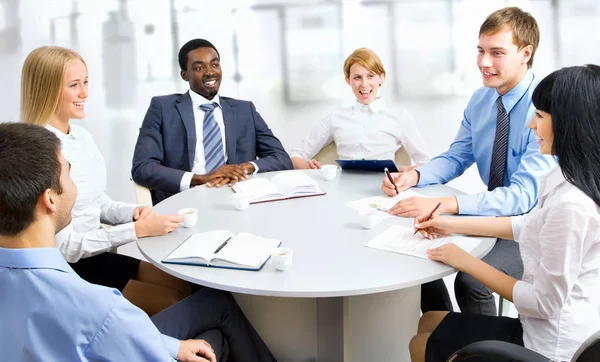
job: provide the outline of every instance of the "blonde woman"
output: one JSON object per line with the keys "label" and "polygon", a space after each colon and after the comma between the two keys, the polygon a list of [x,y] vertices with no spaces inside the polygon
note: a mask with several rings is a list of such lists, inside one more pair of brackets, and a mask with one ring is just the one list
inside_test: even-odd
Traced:
{"label": "blonde woman", "polygon": [[343,68],[346,82],[351,88],[356,100],[353,105],[339,108],[322,119],[298,147],[289,152],[295,169],[320,168],[318,160],[312,158],[324,147],[334,140],[339,159],[389,159],[394,160],[396,152],[400,147],[404,147],[415,165],[427,162],[430,158],[427,154],[425,144],[416,128],[412,117],[409,112],[403,109],[389,109],[378,93],[385,80],[386,72],[380,59],[372,50],[365,48],[358,48],[346,60]]}
{"label": "blonde woman", "polygon": [[[190,285],[161,271],[147,262],[123,255],[106,252],[110,249],[149,236],[164,235],[176,228],[181,219],[178,215],[155,215],[153,208],[113,201],[105,192],[106,184],[106,170],[105,163],[90,133],[83,128],[70,123],[70,119],[82,119],[85,115],[84,107],[88,94],[88,75],[86,63],[80,55],[69,49],[54,46],[35,49],[27,57],[22,68],[21,101],[21,121],[44,126],[58,136],[62,143],[62,153],[71,166],[70,174],[78,189],[78,195],[72,211],[72,223],[56,235],[56,243],[62,254],[80,276],[89,282],[119,289],[127,299],[151,315],[190,295]],[[100,222],[114,226],[110,228],[102,228]]]}

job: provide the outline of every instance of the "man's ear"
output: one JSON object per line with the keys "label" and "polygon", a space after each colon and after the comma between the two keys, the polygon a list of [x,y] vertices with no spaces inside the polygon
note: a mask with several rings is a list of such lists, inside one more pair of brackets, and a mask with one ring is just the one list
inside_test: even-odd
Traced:
{"label": "man's ear", "polygon": [[38,204],[40,204],[47,210],[52,213],[55,213],[57,210],[58,195],[53,191],[50,189],[46,189],[42,194],[38,200]]}
{"label": "man's ear", "polygon": [[533,52],[533,46],[531,45],[527,45],[521,50],[522,52],[522,56],[523,62],[524,64],[529,62],[530,59]]}
{"label": "man's ear", "polygon": [[182,70],[180,73],[181,78],[188,83],[189,79],[187,72],[188,71]]}

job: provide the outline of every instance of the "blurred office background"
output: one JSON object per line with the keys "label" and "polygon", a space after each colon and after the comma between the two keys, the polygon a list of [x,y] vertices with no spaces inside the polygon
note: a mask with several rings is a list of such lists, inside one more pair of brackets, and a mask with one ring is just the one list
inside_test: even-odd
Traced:
{"label": "blurred office background", "polygon": [[[221,52],[224,77],[220,94],[251,100],[288,150],[305,136],[313,124],[336,106],[354,101],[351,91],[344,81],[342,66],[345,57],[357,47],[369,47],[379,54],[389,74],[381,91],[387,102],[405,107],[414,115],[419,129],[428,142],[433,155],[445,150],[452,140],[460,123],[463,109],[470,95],[482,84],[476,64],[478,28],[489,13],[504,6],[519,6],[535,15],[541,29],[541,42],[535,58],[534,70],[541,77],[562,66],[600,62],[600,32],[595,30],[600,19],[600,0],[545,0],[513,1],[490,0],[179,0],[0,0],[0,121],[17,121],[19,116],[19,94],[21,65],[28,52],[39,46],[53,44],[73,48],[82,54],[88,64],[90,93],[86,105],[87,117],[80,123],[91,131],[108,164],[108,194],[117,200],[134,201],[134,194],[129,182],[130,162],[139,127],[152,96],[187,91],[187,84],[180,79],[176,56],[179,47],[190,39],[199,37],[211,40]],[[483,188],[473,168],[453,186],[471,192]]]}

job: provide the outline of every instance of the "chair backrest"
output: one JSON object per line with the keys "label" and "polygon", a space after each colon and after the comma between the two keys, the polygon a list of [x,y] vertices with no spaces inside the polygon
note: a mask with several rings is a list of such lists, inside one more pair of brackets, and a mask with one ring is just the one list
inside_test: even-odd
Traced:
{"label": "chair backrest", "polygon": [[[318,160],[322,164],[335,164],[335,160],[338,159],[337,149],[335,142],[331,142],[331,143],[323,148],[314,158]],[[396,151],[394,163],[397,165],[411,165],[411,158],[403,147],[402,147]]]}
{"label": "chair backrest", "polygon": [[147,206],[153,206],[151,194],[149,189],[136,183],[132,181],[133,183],[136,196],[136,202],[138,205]]}
{"label": "chair backrest", "polygon": [[574,355],[571,361],[574,362],[593,362],[600,361],[600,330],[586,340],[579,348]]}

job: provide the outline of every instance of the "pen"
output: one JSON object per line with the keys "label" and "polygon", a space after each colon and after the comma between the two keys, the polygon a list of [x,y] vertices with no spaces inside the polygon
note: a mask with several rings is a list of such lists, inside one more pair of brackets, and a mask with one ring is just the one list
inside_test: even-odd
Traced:
{"label": "pen", "polygon": [[[423,222],[429,221],[433,215],[436,210],[441,206],[441,202],[439,202],[435,207],[422,221]],[[413,235],[414,235],[421,229],[416,229]]]}
{"label": "pen", "polygon": [[399,191],[397,187],[394,182],[393,178],[387,167],[385,169],[384,167],[384,172],[388,179],[392,184],[394,187],[398,195],[399,195]]}
{"label": "pen", "polygon": [[224,241],[215,251],[213,254],[215,254],[219,252],[223,247],[225,247],[228,242],[232,237],[230,237]]}

